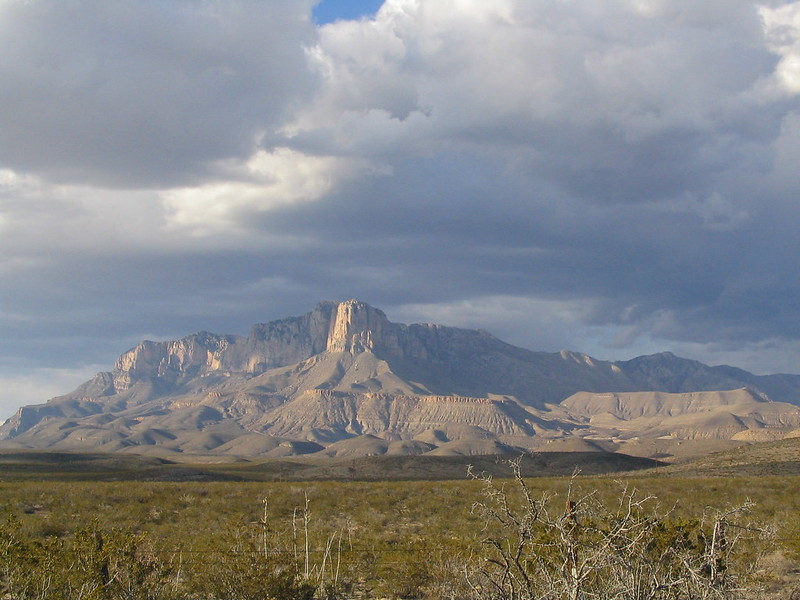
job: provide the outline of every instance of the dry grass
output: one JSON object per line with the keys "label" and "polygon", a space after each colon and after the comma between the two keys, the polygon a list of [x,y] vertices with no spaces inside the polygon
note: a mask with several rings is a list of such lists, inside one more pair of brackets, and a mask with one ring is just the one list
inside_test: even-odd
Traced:
{"label": "dry grass", "polygon": [[[20,535],[27,540],[71,540],[78,531],[95,523],[101,530],[122,530],[146,536],[148,548],[169,561],[180,560],[185,573],[226,557],[236,535],[245,535],[259,542],[266,521],[272,545],[294,554],[298,538],[298,512],[309,498],[309,546],[312,563],[319,566],[328,548],[328,570],[334,548],[341,580],[366,597],[404,596],[444,600],[434,594],[434,582],[443,582],[486,535],[484,524],[470,510],[480,494],[479,483],[466,479],[466,463],[493,474],[498,485],[514,486],[501,478],[511,476],[507,464],[499,457],[444,457],[435,461],[396,457],[329,462],[325,465],[282,461],[192,465],[120,456],[20,453],[1,456],[0,522],[10,515],[19,522]],[[797,583],[797,562],[800,557],[800,473],[787,465],[797,442],[752,446],[749,453],[735,451],[711,457],[699,463],[624,474],[579,476],[573,483],[585,490],[595,490],[599,501],[613,503],[623,486],[657,497],[658,505],[678,518],[700,518],[714,507],[722,509],[750,500],[755,503],[753,518],[776,529],[777,544],[761,567],[762,586],[776,599],[787,596]],[[571,480],[568,476],[543,476],[547,473],[570,474],[578,457],[553,454],[544,466],[530,457],[523,472],[533,493],[564,496]],[[282,481],[291,467],[294,476],[311,475],[307,481]],[[404,479],[390,482],[389,476]]]}

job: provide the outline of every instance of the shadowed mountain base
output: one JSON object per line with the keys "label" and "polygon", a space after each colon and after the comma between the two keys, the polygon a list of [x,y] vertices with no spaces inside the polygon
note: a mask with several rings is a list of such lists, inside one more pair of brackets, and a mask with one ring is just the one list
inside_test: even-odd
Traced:
{"label": "shadowed mountain base", "polygon": [[[381,481],[404,480],[461,480],[466,478],[469,465],[478,473],[485,473],[497,477],[509,477],[509,460],[518,459],[520,455],[432,456],[378,456],[341,459],[310,458],[237,460],[233,462],[201,463],[181,463],[143,456],[91,453],[31,452],[0,451],[0,481],[230,481]],[[664,464],[653,460],[612,453],[553,452],[522,455],[520,466],[525,477],[569,476],[578,471],[584,475],[604,474],[653,468]]]}

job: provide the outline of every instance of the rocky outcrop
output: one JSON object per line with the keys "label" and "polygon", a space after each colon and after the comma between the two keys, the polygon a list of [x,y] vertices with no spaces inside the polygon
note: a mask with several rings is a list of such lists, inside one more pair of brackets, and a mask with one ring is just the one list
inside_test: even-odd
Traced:
{"label": "rocky outcrop", "polygon": [[594,415],[603,414],[612,415],[618,419],[627,421],[638,418],[659,416],[672,417],[709,411],[718,407],[742,404],[757,404],[768,401],[746,388],[733,390],[708,392],[704,391],[682,393],[654,392],[593,393],[579,392],[564,400],[561,405],[569,410],[572,415],[589,418]]}
{"label": "rocky outcrop", "polygon": [[383,349],[390,345],[393,349],[397,348],[397,339],[388,320],[383,312],[356,300],[349,300],[338,305],[327,342],[327,351],[332,352],[346,351],[356,353],[379,348]]}
{"label": "rocky outcrop", "polygon": [[[383,312],[357,300],[350,300],[340,303],[324,302],[305,315],[253,326],[247,337],[200,332],[175,341],[158,342],[144,341],[118,358],[112,375],[115,389],[119,392],[130,389],[136,382],[151,381],[172,384],[216,371],[258,374],[274,368],[298,363],[320,353],[346,351],[355,354],[368,350],[379,350],[386,354],[396,356],[402,354],[399,339],[406,328],[390,323]],[[406,348],[416,348],[419,344],[405,343]]]}
{"label": "rocky outcrop", "polygon": [[205,332],[201,332],[176,341],[162,342],[144,341],[118,358],[112,375],[114,388],[118,392],[130,389],[137,381],[158,380],[166,383],[173,384],[182,379],[198,376],[211,371],[224,369],[228,349],[240,339],[234,336],[219,336]]}
{"label": "rocky outcrop", "polygon": [[607,435],[615,437],[642,437],[659,438],[664,437],[689,440],[706,439],[778,439],[794,430],[796,424],[800,425],[800,407],[786,403],[773,402],[747,388],[741,388],[736,390],[687,392],[683,393],[649,392],[592,394],[584,392],[578,393],[560,403],[572,417],[588,421],[596,432],[605,431]]}

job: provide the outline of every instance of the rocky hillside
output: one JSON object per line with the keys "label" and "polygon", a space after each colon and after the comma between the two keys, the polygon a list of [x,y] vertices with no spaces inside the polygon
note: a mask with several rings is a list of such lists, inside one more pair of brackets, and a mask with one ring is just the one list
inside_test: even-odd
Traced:
{"label": "rocky hillside", "polygon": [[356,300],[322,303],[306,315],[255,325],[246,337],[200,332],[172,342],[143,342],[118,358],[113,371],[100,373],[71,393],[40,405],[24,407],[0,428],[4,447],[147,451],[278,456],[318,452],[340,455],[396,452],[452,454],[498,452],[518,448],[538,448],[565,440],[607,440],[606,449],[628,449],[635,438],[670,440],[718,439],[725,440],[777,439],[800,426],[800,375],[756,376],[732,367],[711,367],[666,353],[620,362],[604,362],[576,352],[545,353],[516,348],[484,332],[427,324],[404,325],[390,322],[382,311]]}

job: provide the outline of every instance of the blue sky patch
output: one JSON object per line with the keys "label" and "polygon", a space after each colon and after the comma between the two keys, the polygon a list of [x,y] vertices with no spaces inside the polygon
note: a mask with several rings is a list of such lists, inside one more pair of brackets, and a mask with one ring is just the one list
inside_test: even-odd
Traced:
{"label": "blue sky patch", "polygon": [[337,20],[354,20],[366,16],[372,16],[377,12],[383,3],[383,0],[323,0],[317,4],[313,10],[313,17],[315,22],[320,25],[331,23]]}

